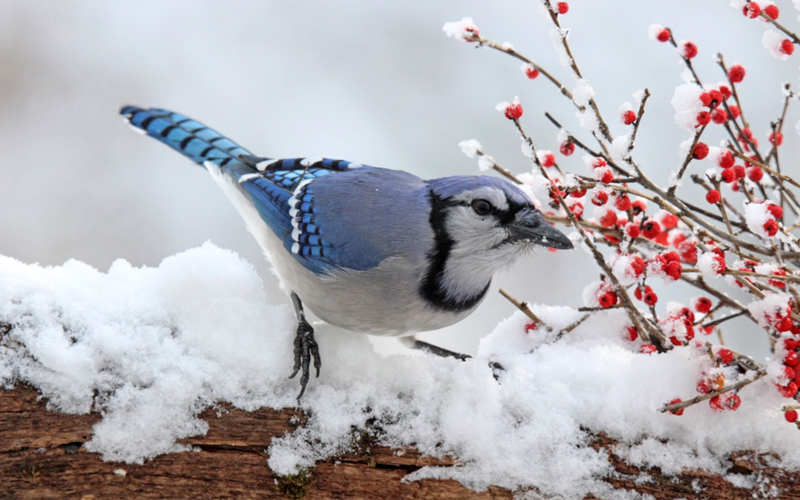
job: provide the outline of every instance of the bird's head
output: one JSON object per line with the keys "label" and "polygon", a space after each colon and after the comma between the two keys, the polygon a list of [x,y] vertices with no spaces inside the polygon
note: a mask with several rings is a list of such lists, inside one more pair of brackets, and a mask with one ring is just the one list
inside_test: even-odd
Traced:
{"label": "bird's head", "polygon": [[568,237],[548,224],[541,213],[524,192],[509,182],[489,176],[455,176],[429,181],[431,204],[430,223],[435,235],[434,247],[429,256],[430,265],[426,283],[429,290],[435,289],[455,303],[469,303],[471,298],[482,298],[494,273],[510,265],[520,256],[532,253],[537,246],[569,250],[574,247]]}

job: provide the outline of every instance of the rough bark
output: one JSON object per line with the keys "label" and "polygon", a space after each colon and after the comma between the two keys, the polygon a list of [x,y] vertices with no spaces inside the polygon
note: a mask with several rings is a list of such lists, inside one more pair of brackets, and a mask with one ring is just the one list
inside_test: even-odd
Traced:
{"label": "rough bark", "polygon": [[[8,391],[0,391],[0,498],[27,499],[52,498],[105,499],[197,498],[281,499],[286,498],[327,499],[511,499],[514,493],[501,487],[475,493],[454,481],[425,480],[412,482],[401,481],[406,474],[426,465],[455,466],[453,462],[423,456],[414,449],[394,450],[375,445],[367,439],[356,443],[357,451],[321,462],[305,476],[279,478],[268,469],[266,451],[272,438],[283,434],[302,424],[303,415],[293,410],[261,410],[249,412],[229,408],[224,411],[208,410],[202,416],[210,425],[208,435],[184,440],[198,451],[160,456],[141,465],[102,462],[99,455],[87,452],[81,445],[90,438],[92,426],[101,418],[94,414],[77,416],[50,412],[33,388],[21,387]],[[599,435],[591,446],[606,449],[618,474],[605,480],[615,487],[647,493],[658,499],[678,498],[697,499],[716,498],[725,499],[750,498],[754,492],[737,488],[717,474],[688,469],[678,476],[665,477],[658,469],[641,470],[622,461],[611,452],[615,441]],[[769,457],[742,452],[731,457],[731,472],[752,476],[767,490],[774,486],[781,491],[779,498],[800,499],[800,475],[769,466]],[[636,484],[641,471],[649,474],[652,481]]]}

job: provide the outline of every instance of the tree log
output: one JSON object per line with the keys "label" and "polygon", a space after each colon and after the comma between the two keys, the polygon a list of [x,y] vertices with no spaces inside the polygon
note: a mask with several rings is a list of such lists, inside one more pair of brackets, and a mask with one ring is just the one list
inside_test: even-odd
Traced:
{"label": "tree log", "polygon": [[[201,417],[210,424],[207,435],[183,440],[196,451],[163,455],[139,465],[104,462],[99,455],[87,451],[81,446],[91,437],[91,428],[100,418],[98,414],[70,415],[48,411],[36,389],[23,386],[7,391],[0,390],[0,498],[23,499],[72,498],[85,500],[175,498],[304,499],[512,499],[513,491],[494,487],[477,493],[451,480],[402,481],[405,475],[426,465],[458,466],[453,460],[442,460],[424,456],[414,449],[394,450],[365,441],[355,443],[353,452],[321,462],[305,474],[280,478],[267,467],[267,451],[272,438],[282,436],[304,422],[302,413],[292,409],[247,412],[229,407],[206,410]],[[719,475],[699,470],[686,470],[678,476],[666,476],[657,469],[641,469],[626,463],[612,452],[615,441],[603,435],[597,435],[591,446],[607,451],[616,474],[603,479],[614,487],[649,494],[658,499],[728,499],[751,498],[754,491],[738,488]],[[800,474],[769,466],[771,458],[742,451],[730,457],[730,472],[748,476],[768,490],[775,486],[780,493],[777,498],[800,499]],[[643,471],[651,476],[648,482],[637,481]]]}

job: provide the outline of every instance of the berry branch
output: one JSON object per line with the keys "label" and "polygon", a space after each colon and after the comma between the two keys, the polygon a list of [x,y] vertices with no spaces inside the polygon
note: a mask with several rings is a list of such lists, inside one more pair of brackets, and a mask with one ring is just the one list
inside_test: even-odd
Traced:
{"label": "berry branch", "polygon": [[[556,128],[559,162],[553,152],[535,149],[539,140],[526,133],[521,122],[523,105],[517,100],[497,106],[512,123],[533,168],[531,173],[513,174],[477,152],[483,169],[494,169],[530,193],[550,224],[568,224],[601,271],[600,281],[587,285],[577,325],[598,314],[624,313],[628,323],[621,335],[647,354],[685,347],[702,354],[697,361],[705,366],[696,397],[668,402],[662,409],[679,415],[686,408],[706,400],[714,410],[735,410],[741,402],[738,391],[765,376],[786,398],[795,398],[800,382],[798,351],[800,336],[800,242],[794,233],[800,224],[785,225],[784,208],[800,215],[800,203],[794,189],[800,188],[800,182],[781,172],[778,150],[783,140],[782,130],[790,103],[800,100],[786,84],[780,117],[768,125],[769,154],[763,155],[744,113],[746,69],[740,64],[728,65],[719,51],[715,60],[725,75],[725,83],[705,86],[692,61],[700,51],[692,40],[676,41],[671,29],[651,25],[650,38],[675,46],[686,69],[685,84],[676,88],[672,101],[677,124],[692,134],[681,146],[681,161],[665,189],[648,176],[647,163],[634,158],[635,144],[651,90],[645,89],[634,94],[636,104],[620,106],[619,119],[627,133],[614,139],[572,51],[560,19],[569,9],[563,1],[555,9],[550,0],[541,0],[552,26],[554,44],[576,80],[572,91],[543,68],[505,43],[501,45],[481,35],[470,19],[444,26],[450,36],[502,52],[524,62],[523,73],[530,81],[542,74],[579,110],[581,125],[600,145],[594,148],[547,111],[544,117]],[[766,333],[775,357],[770,370],[726,348],[705,343],[695,336],[716,334],[722,343],[722,327],[741,316]],[[664,309],[658,298],[657,287],[679,281],[704,294],[691,299],[689,305],[670,304]],[[701,190],[710,207],[704,208],[686,199],[692,190]],[[571,158],[576,151],[583,152],[582,164],[590,174],[579,173]],[[726,147],[711,147],[704,141],[706,136],[727,139]],[[679,193],[678,187],[685,176],[693,182]],[[778,11],[769,6],[763,10],[774,21]],[[528,305],[500,292],[520,309]],[[745,294],[743,299],[728,295],[731,289]],[[753,7],[745,7],[745,15],[751,18]],[[711,162],[712,168],[702,167],[703,162]],[[780,59],[792,51],[783,49]]]}

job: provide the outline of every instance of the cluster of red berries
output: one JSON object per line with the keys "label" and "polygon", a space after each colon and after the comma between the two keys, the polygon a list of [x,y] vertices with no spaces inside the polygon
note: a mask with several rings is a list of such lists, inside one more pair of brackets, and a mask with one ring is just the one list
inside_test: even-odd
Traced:
{"label": "cluster of red berries", "polygon": [[[696,128],[707,126],[712,121],[717,124],[722,124],[731,119],[736,119],[740,115],[740,111],[738,107],[734,105],[727,105],[730,110],[730,116],[721,104],[728,100],[732,94],[730,87],[722,83],[718,87],[705,91],[700,94],[699,98],[704,107],[710,108],[708,111],[704,110],[699,112],[696,118]],[[742,78],[744,69],[739,66],[742,70]]]}
{"label": "cluster of red berries", "polygon": [[767,233],[769,237],[774,237],[779,230],[779,225],[777,221],[783,216],[783,210],[781,206],[765,200],[766,207],[770,217],[763,225],[763,230]]}
{"label": "cluster of red berries", "polygon": [[798,392],[798,388],[800,385],[800,359],[797,352],[800,346],[795,335],[787,333],[784,333],[776,345],[776,352],[781,358],[781,366],[782,370],[781,375],[776,382],[776,387],[783,396],[787,398],[793,398]]}
{"label": "cluster of red berries", "polygon": [[599,157],[595,157],[591,162],[592,173],[596,179],[604,183],[609,183],[613,181],[614,177],[612,170],[608,167],[607,163],[603,158]]}

